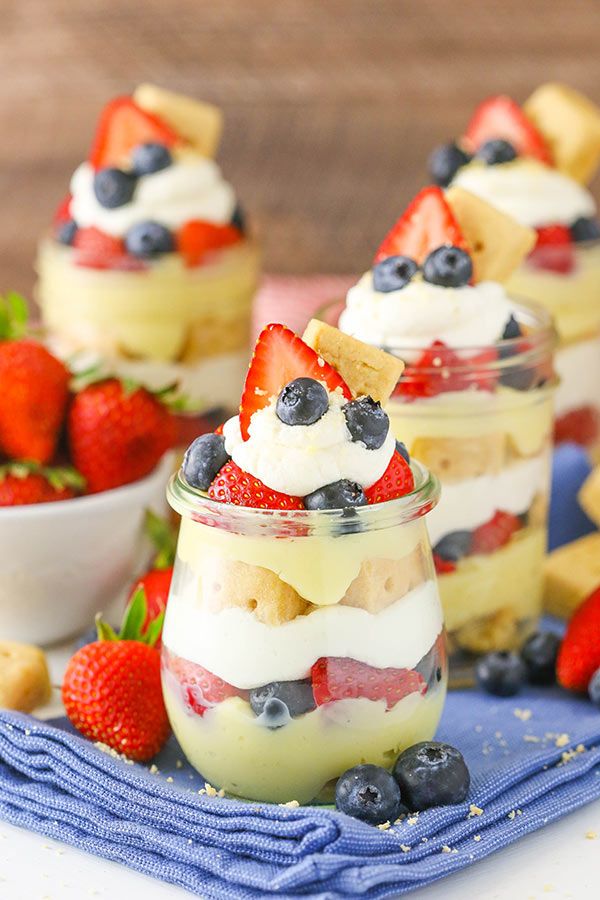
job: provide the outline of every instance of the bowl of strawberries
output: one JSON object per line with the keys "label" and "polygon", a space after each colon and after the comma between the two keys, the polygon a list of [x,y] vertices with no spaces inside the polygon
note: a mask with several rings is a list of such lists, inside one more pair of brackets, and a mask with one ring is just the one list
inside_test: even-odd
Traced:
{"label": "bowl of strawberries", "polygon": [[14,293],[0,299],[0,604],[0,635],[6,639],[48,645],[84,630],[108,598],[117,598],[127,587],[137,567],[144,564],[144,522],[147,509],[163,510],[165,485],[172,470],[172,448],[175,441],[175,420],[169,405],[169,391],[154,393],[136,384],[91,371],[74,380],[67,366],[26,330],[27,312],[26,302]]}

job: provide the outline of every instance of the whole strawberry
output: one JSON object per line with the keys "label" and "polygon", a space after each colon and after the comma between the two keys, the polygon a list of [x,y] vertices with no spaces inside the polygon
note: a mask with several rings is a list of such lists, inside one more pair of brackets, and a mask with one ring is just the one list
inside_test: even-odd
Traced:
{"label": "whole strawberry", "polygon": [[175,439],[175,419],[159,394],[154,394],[142,387],[128,384],[115,378],[109,378],[87,385],[74,396],[68,416],[68,436],[71,458],[75,466],[86,479],[89,493],[94,493],[115,488],[142,478],[153,470],[166,451],[172,447]]}
{"label": "whole strawberry", "polygon": [[67,468],[46,468],[35,463],[23,462],[15,462],[0,466],[0,507],[44,503],[70,499],[83,490],[85,483],[83,478],[74,470]]}
{"label": "whole strawberry", "polygon": [[154,646],[162,625],[162,615],[153,621],[144,633],[140,627],[146,616],[144,597],[138,594],[128,608],[122,628],[118,635],[106,624],[98,620],[98,640],[79,649],[70,660],[63,680],[62,697],[66,712],[71,722],[85,737],[105,744],[133,760],[146,761],[156,755],[163,745],[170,731],[162,693],[160,670],[160,655]]}
{"label": "whole strawberry", "polygon": [[[172,578],[176,544],[176,532],[170,522],[165,520],[148,510],[146,516],[146,531],[156,548],[157,552],[153,560],[152,567],[132,585],[129,593],[128,602],[132,600],[139,591],[143,592],[147,607],[147,614],[143,628],[147,627],[153,619],[165,611],[168,599]],[[160,634],[156,643],[157,650],[161,644]]]}
{"label": "whole strawberry", "polygon": [[66,367],[39,342],[24,336],[27,317],[27,304],[19,295],[12,293],[0,299],[0,427],[0,450],[9,458],[34,460],[45,465],[54,455],[66,412],[70,375]]}
{"label": "whole strawberry", "polygon": [[557,662],[557,681],[565,688],[582,692],[586,691],[593,674],[600,666],[600,589],[598,587],[576,611],[570,621],[562,644],[559,651]]}

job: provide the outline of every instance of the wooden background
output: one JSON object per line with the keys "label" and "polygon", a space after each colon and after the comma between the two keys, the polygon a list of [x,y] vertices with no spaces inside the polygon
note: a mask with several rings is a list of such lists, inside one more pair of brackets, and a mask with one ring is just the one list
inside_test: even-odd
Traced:
{"label": "wooden background", "polygon": [[0,0],[0,288],[32,289],[34,245],[66,187],[70,173],[86,153],[98,109],[113,94],[130,90],[138,81],[149,80],[217,102],[226,112],[226,130],[221,155],[221,165],[263,233],[268,270],[280,272],[355,272],[366,266],[374,247],[407,199],[426,178],[424,161],[431,146],[456,134],[464,125],[475,102],[489,92],[505,91],[522,100],[540,80],[563,79],[600,101],[600,1],[589,0],[414,0],[146,0],[126,3],[109,0]]}

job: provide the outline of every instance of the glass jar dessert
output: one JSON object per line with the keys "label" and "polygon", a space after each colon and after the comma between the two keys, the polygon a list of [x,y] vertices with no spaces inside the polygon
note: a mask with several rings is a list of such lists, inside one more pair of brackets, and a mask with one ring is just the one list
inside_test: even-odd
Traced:
{"label": "glass jar dessert", "polygon": [[[401,749],[433,736],[442,711],[447,677],[442,615],[425,518],[438,501],[438,480],[397,446],[380,403],[365,393],[365,376],[376,394],[382,379],[356,355],[359,342],[341,334],[329,360],[282,326],[268,326],[260,337],[247,378],[239,415],[226,422],[222,434],[203,435],[192,444],[168,491],[170,504],[183,517],[163,637],[163,687],[171,725],[188,759],[211,784],[239,797],[274,802],[307,802],[328,798],[328,788],[346,769],[363,761],[391,767]],[[397,377],[397,361],[376,349],[364,347],[369,359],[378,361]]]}

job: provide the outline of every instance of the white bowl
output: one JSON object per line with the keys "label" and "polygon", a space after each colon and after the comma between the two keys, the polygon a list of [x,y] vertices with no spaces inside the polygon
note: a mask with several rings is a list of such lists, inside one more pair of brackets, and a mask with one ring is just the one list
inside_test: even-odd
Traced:
{"label": "white bowl", "polygon": [[150,475],[136,482],[113,490],[60,502],[0,508],[0,639],[29,642],[44,645],[51,644],[79,633],[92,624],[96,612],[106,610],[127,587],[141,564],[145,542],[143,527],[145,510],[151,508],[159,513],[165,512],[165,487],[173,467],[173,455],[168,453]]}

